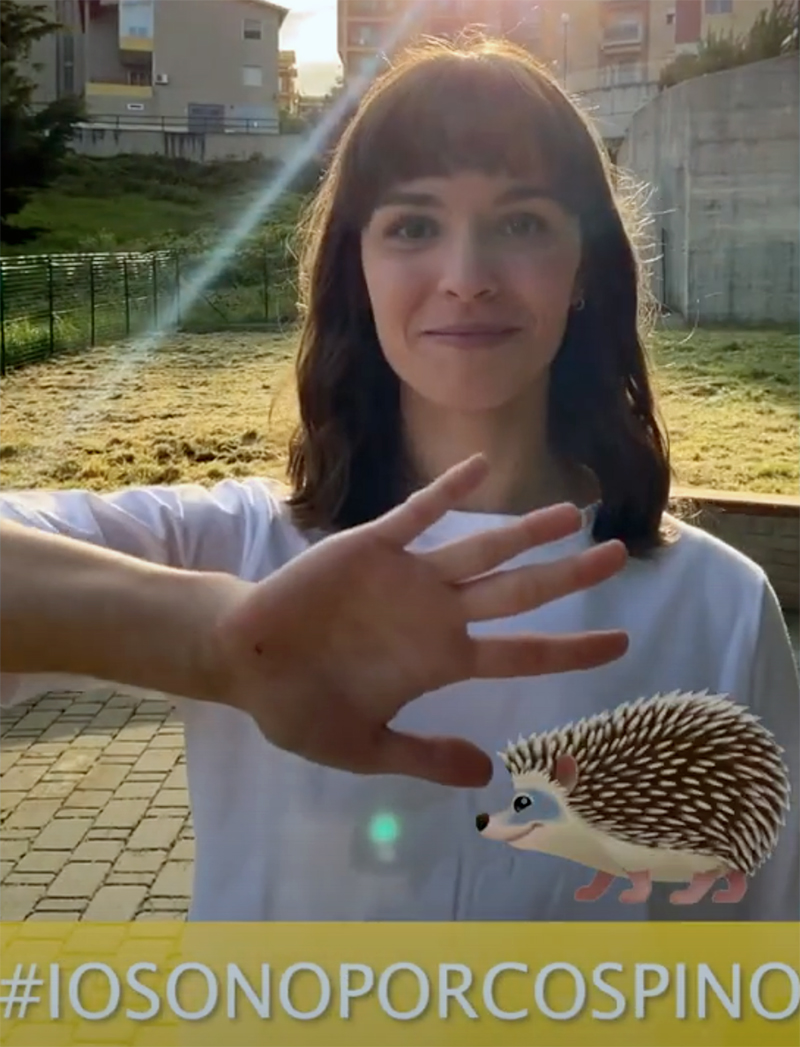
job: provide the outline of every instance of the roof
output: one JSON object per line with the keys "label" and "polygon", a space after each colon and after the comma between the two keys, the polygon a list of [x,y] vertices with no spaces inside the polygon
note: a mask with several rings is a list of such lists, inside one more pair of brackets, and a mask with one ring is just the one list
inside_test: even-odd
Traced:
{"label": "roof", "polygon": [[252,3],[262,8],[268,8],[278,15],[279,19],[279,27],[289,13],[289,9],[268,0],[248,0],[246,1]]}

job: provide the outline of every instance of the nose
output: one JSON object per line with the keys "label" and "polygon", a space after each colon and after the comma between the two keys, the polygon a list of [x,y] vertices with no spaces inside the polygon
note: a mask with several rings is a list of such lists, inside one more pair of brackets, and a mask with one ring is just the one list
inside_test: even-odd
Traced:
{"label": "nose", "polygon": [[481,832],[486,828],[489,822],[489,815],[485,813],[481,813],[476,816],[476,826],[478,831]]}
{"label": "nose", "polygon": [[475,241],[475,237],[470,235],[458,238],[451,243],[444,263],[441,279],[441,287],[445,294],[463,301],[470,301],[481,298],[493,297],[497,292],[496,280],[494,276],[486,248]]}

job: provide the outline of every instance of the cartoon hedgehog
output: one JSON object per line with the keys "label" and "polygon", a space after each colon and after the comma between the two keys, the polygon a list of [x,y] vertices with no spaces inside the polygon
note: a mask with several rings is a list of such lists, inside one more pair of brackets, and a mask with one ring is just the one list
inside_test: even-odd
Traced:
{"label": "cartoon hedgehog", "polygon": [[591,883],[574,892],[578,902],[600,899],[617,876],[627,878],[631,885],[618,896],[621,902],[642,903],[648,899],[653,881],[689,883],[669,896],[672,904],[697,904],[721,877],[728,886],[713,893],[712,901],[734,903],[745,897],[748,879],[772,853],[789,809],[789,778],[780,754],[784,751],[752,712],[723,696],[704,693],[673,693],[637,700],[550,732],[511,742],[499,755],[512,776],[515,796],[505,812],[477,815],[477,829],[485,836],[516,848],[555,855],[597,870]]}

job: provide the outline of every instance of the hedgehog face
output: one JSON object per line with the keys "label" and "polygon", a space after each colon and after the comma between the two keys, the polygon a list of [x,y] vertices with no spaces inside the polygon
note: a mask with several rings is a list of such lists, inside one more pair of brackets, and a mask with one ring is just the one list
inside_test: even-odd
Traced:
{"label": "hedgehog face", "polygon": [[540,849],[547,837],[551,836],[553,830],[565,825],[567,821],[567,812],[562,798],[552,784],[539,774],[530,773],[514,779],[514,797],[507,808],[492,815],[484,814],[478,815],[476,821],[477,829],[484,837],[502,842],[519,849],[530,850]]}

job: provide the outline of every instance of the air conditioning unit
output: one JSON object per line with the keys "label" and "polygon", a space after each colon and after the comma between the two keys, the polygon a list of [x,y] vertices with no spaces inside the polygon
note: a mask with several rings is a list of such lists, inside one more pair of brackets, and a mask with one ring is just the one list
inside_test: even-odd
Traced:
{"label": "air conditioning unit", "polygon": [[165,73],[157,73],[155,76],[155,84],[160,85],[167,85],[169,82],[169,76]]}

